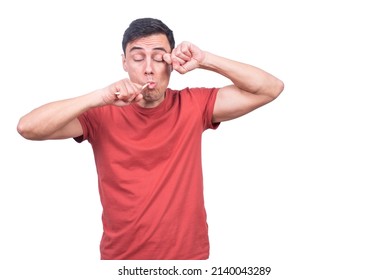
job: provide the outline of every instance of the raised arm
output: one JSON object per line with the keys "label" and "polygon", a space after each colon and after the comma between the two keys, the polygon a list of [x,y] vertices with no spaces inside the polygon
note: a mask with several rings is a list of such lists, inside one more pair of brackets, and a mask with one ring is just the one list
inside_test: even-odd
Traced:
{"label": "raised arm", "polygon": [[254,66],[231,60],[206,52],[204,61],[200,65],[201,68],[207,69],[218,73],[230,79],[234,84],[220,89],[217,96],[213,116],[213,121],[218,122],[230,120],[239,117],[268,103],[275,99],[282,91],[284,86],[282,81],[270,74]]}
{"label": "raised arm", "polygon": [[124,106],[143,99],[140,93],[141,85],[133,83],[128,79],[124,79],[106,87],[81,96],[64,100],[49,103],[35,109],[21,118],[17,126],[18,131],[25,139],[33,140],[62,139],[76,137],[83,134],[81,125],[77,117],[86,111],[92,108],[112,104],[118,106]]}
{"label": "raised arm", "polygon": [[231,80],[233,84],[220,89],[216,101],[213,116],[213,121],[218,122],[230,120],[241,116],[272,101],[283,91],[284,85],[282,81],[261,69],[251,65],[232,60],[201,50],[196,46],[188,42],[183,42],[175,48],[171,54],[167,54],[163,57],[167,63],[172,64],[175,70],[183,74],[196,68],[206,69],[220,74]]}

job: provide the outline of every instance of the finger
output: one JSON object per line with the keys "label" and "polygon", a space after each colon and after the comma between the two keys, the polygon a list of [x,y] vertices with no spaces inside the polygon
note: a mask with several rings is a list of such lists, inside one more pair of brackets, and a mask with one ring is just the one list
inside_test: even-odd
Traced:
{"label": "finger", "polygon": [[191,57],[190,52],[188,56],[185,52],[184,52],[181,50],[177,50],[173,53],[172,58],[173,59],[179,59],[183,61],[187,61],[191,59]]}
{"label": "finger", "polygon": [[174,63],[173,65],[173,69],[182,74],[184,74],[197,68],[198,66],[198,65],[196,61],[192,59],[192,60],[189,61],[184,63],[185,64]]}
{"label": "finger", "polygon": [[168,64],[172,64],[171,54],[169,53],[165,53],[163,56],[163,60]]}
{"label": "finger", "polygon": [[183,44],[180,49],[179,56],[184,59],[187,60],[189,60],[192,56],[192,54],[188,46]]}
{"label": "finger", "polygon": [[183,59],[179,57],[175,56],[173,56],[172,59],[172,63],[173,65],[177,64],[182,65],[186,63],[187,62]]}
{"label": "finger", "polygon": [[188,72],[186,68],[183,66],[182,66],[178,63],[174,63],[173,65],[173,69],[181,74],[186,74],[184,73]]}
{"label": "finger", "polygon": [[129,79],[123,79],[125,80],[121,80],[118,84],[116,95],[118,99],[126,102],[130,102],[136,97],[138,90],[139,92],[138,86],[140,89],[140,85],[132,83],[131,83]]}
{"label": "finger", "polygon": [[142,100],[143,99],[143,95],[142,94],[138,94],[138,96],[137,94],[133,101],[134,102],[138,102]]}
{"label": "finger", "polygon": [[121,106],[129,105],[135,102],[138,102],[143,99],[143,95],[141,94],[133,94],[135,95],[131,95],[131,97],[123,96],[118,96],[116,101],[115,102],[116,105]]}
{"label": "finger", "polygon": [[121,95],[124,95],[127,91],[127,89],[123,81],[120,81],[114,84],[114,92],[117,96]]}

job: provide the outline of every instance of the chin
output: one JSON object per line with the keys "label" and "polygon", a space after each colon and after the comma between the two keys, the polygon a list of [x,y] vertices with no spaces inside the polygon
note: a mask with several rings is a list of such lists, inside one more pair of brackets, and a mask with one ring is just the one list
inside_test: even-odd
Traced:
{"label": "chin", "polygon": [[157,101],[164,97],[164,94],[161,94],[160,92],[152,90],[148,90],[150,91],[144,92],[142,93],[143,97],[146,101],[151,102]]}

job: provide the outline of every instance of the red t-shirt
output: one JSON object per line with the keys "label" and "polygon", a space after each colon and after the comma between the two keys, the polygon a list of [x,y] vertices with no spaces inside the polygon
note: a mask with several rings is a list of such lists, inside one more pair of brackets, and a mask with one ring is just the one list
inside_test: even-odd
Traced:
{"label": "red t-shirt", "polygon": [[98,177],[99,192],[103,209],[102,221],[104,230],[100,247],[101,259],[207,259],[209,255],[208,229],[204,204],[201,156],[201,138],[203,131],[209,128],[216,129],[219,124],[211,123],[214,105],[218,89],[196,88],[187,88],[178,92],[167,88],[165,100],[156,108],[143,108],[136,104],[124,107],[106,106],[90,109],[79,117],[83,130],[83,136],[76,140],[80,142],[86,140],[90,142],[93,148]]}

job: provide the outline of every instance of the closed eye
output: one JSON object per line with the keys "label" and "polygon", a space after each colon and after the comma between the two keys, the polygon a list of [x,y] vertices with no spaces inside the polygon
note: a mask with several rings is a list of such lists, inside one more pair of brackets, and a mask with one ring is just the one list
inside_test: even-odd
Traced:
{"label": "closed eye", "polygon": [[132,57],[134,61],[138,62],[144,60],[144,56],[140,55],[135,55]]}
{"label": "closed eye", "polygon": [[157,54],[159,55],[155,55],[153,58],[154,61],[159,62],[164,62],[163,58],[163,54]]}

